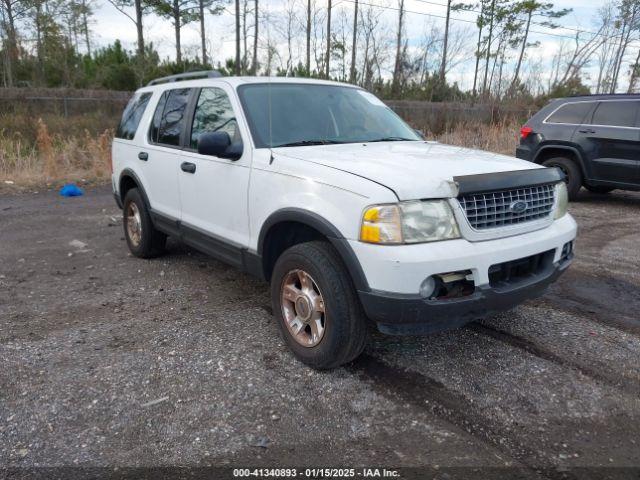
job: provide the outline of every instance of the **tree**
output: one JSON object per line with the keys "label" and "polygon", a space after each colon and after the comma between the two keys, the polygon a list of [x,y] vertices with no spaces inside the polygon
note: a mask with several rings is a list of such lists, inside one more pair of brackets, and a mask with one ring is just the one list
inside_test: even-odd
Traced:
{"label": "tree", "polygon": [[488,69],[489,67],[489,62],[491,54],[491,46],[493,38],[494,20],[495,14],[496,0],[491,0],[491,5],[489,11],[489,32],[488,37],[486,43],[486,51],[485,70],[484,74],[482,91],[483,95],[486,95],[487,91]]}
{"label": "tree", "polygon": [[403,51],[403,37],[404,15],[404,0],[399,0],[398,5],[399,5],[398,12],[398,25],[396,35],[396,48],[395,63],[393,72],[392,89],[394,93],[398,93],[400,86],[400,78],[402,73]]}
{"label": "tree", "polygon": [[309,76],[311,72],[310,63],[311,41],[312,20],[311,0],[307,0],[307,12],[306,35],[306,71]]}
{"label": "tree", "polygon": [[[520,16],[524,15],[526,18],[524,32],[520,41],[521,47],[513,79],[509,89],[512,92],[518,84],[520,71],[525,53],[525,49],[529,46],[528,41],[532,17],[535,15],[556,19],[564,16],[571,12],[571,9],[553,10],[553,3],[547,2],[542,3],[536,0],[523,0],[515,5],[514,12],[516,16]],[[554,29],[560,26],[550,21],[545,21],[538,24],[549,28]],[[520,29],[522,21],[515,26]]]}
{"label": "tree", "polygon": [[[143,28],[143,18],[145,11],[152,7],[150,4],[144,4],[142,0],[108,0],[115,8],[135,24],[137,33],[137,52],[139,57],[143,57],[145,52],[145,48]],[[126,9],[133,6],[135,16],[131,16]]]}
{"label": "tree", "polygon": [[236,75],[241,75],[241,61],[240,38],[240,0],[235,0],[235,17],[236,27],[235,31],[236,35],[236,41],[235,64],[235,71]]}
{"label": "tree", "polygon": [[259,4],[258,0],[254,0],[254,39],[253,48],[252,65],[251,70],[253,75],[257,75],[258,67],[258,49],[259,17]]}
{"label": "tree", "polygon": [[450,16],[452,4],[452,0],[447,0],[447,5],[445,27],[442,55],[442,59],[439,76],[442,83],[445,83],[446,79],[445,78],[446,74],[447,56],[448,40],[449,34]]}
{"label": "tree", "polygon": [[331,45],[331,26],[332,4],[332,0],[328,0],[327,17],[327,32],[326,45],[325,68],[325,78],[330,78],[330,67]]}
{"label": "tree", "polygon": [[640,3],[636,0],[622,0],[619,6],[619,12],[616,24],[619,28],[619,41],[615,57],[610,93],[615,93],[618,85],[620,72],[621,68],[627,48],[634,39],[640,29]]}
{"label": "tree", "polygon": [[176,48],[176,61],[178,64],[182,63],[181,34],[181,27],[189,23],[199,20],[200,16],[199,10],[201,2],[203,4],[202,8],[211,6],[214,0],[146,0],[155,13],[162,17],[170,20],[173,25],[174,29]]}
{"label": "tree", "polygon": [[354,12],[353,27],[353,34],[351,51],[352,57],[351,57],[350,80],[351,84],[356,82],[356,50],[357,38],[358,16],[358,0],[355,0]]}
{"label": "tree", "polygon": [[4,48],[5,58],[4,62],[5,72],[5,85],[11,87],[14,82],[14,69],[17,65],[18,57],[18,41],[16,25],[18,21],[25,17],[31,6],[22,0],[1,0],[0,4],[2,7],[2,16],[0,23],[1,30],[6,38],[4,40]]}

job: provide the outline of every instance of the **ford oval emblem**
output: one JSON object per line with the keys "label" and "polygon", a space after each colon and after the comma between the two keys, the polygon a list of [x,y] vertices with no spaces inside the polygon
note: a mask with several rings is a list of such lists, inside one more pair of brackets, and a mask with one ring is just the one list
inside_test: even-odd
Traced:
{"label": "ford oval emblem", "polygon": [[517,214],[521,214],[525,212],[528,208],[528,203],[524,201],[519,200],[512,202],[509,206],[509,211],[512,213]]}

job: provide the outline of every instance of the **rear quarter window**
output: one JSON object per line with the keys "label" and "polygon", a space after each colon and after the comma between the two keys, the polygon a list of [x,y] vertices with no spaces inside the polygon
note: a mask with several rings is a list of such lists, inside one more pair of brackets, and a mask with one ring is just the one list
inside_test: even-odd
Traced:
{"label": "rear quarter window", "polygon": [[121,121],[114,137],[128,140],[132,140],[134,137],[142,117],[145,111],[152,94],[148,92],[146,93],[136,94],[128,103],[123,113]]}
{"label": "rear quarter window", "polygon": [[561,106],[547,118],[546,123],[570,124],[580,124],[583,122],[594,106],[594,102],[579,102],[577,103],[568,103]]}

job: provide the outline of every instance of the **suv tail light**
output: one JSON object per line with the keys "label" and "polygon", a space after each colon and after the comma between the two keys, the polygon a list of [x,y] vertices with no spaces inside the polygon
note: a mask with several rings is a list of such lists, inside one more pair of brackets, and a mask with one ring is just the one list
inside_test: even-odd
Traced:
{"label": "suv tail light", "polygon": [[520,136],[523,140],[527,138],[533,131],[534,130],[530,127],[525,125],[526,126],[521,127],[520,132]]}

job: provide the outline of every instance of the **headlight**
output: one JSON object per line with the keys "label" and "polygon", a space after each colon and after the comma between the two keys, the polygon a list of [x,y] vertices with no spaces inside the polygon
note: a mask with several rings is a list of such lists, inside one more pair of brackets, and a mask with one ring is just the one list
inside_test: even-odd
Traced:
{"label": "headlight", "polygon": [[434,200],[430,201],[418,201],[402,202],[398,204],[372,206],[364,212],[361,229],[360,240],[364,242],[382,244],[418,243],[458,238],[460,237],[458,226],[450,206],[446,200]]}
{"label": "headlight", "polygon": [[568,194],[566,184],[563,182],[556,184],[556,206],[554,219],[559,219],[563,217],[567,213],[568,203]]}

